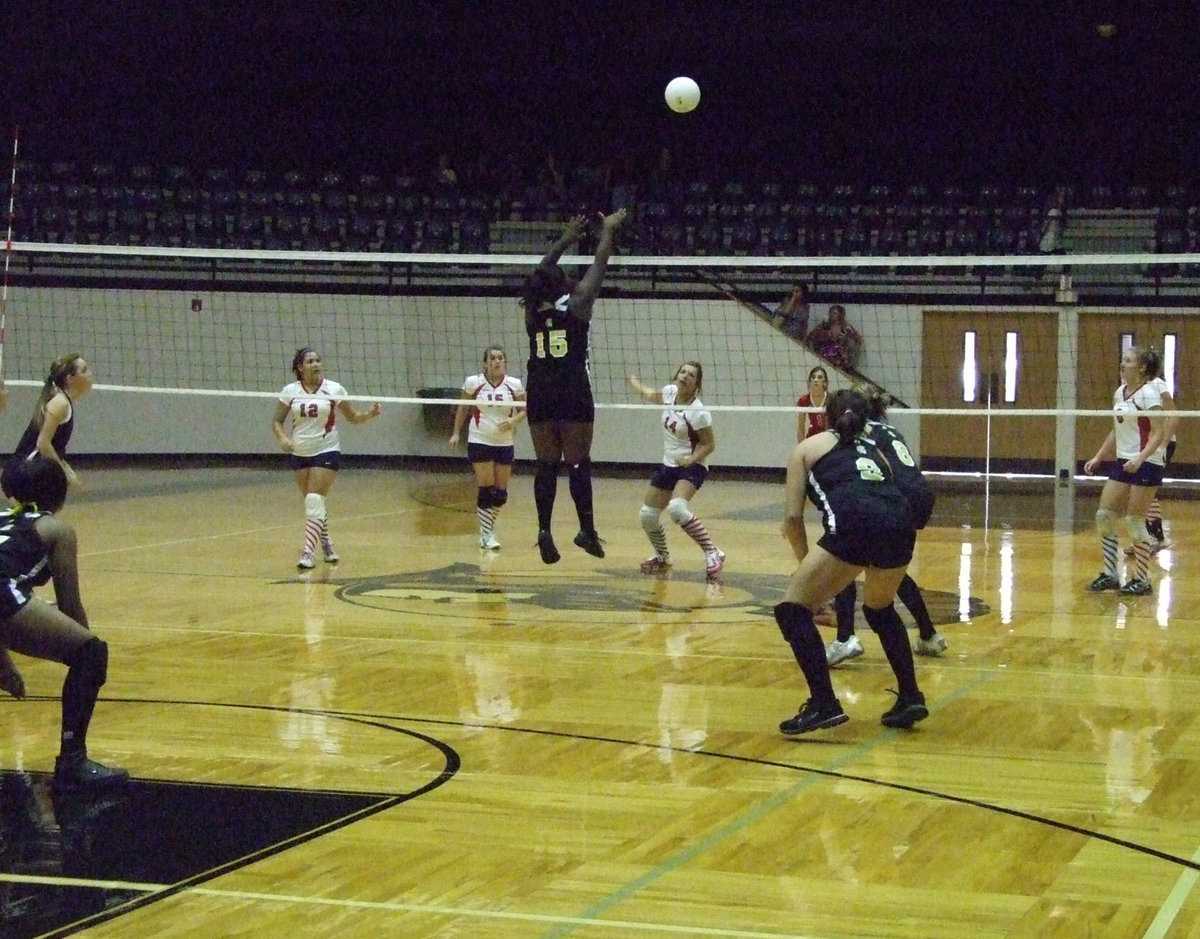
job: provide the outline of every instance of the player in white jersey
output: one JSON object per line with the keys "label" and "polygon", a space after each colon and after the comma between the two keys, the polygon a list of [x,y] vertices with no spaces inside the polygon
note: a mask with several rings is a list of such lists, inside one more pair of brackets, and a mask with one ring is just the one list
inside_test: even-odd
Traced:
{"label": "player in white jersey", "polygon": [[[1166,538],[1163,523],[1161,505],[1157,493],[1147,509],[1147,528],[1152,538],[1151,553],[1155,554],[1162,550],[1169,549],[1173,543]],[[1165,445],[1164,454],[1164,471],[1171,463],[1177,442],[1176,431],[1179,419],[1168,412],[1164,434]],[[1152,380],[1160,389],[1164,410],[1170,412],[1176,410],[1174,398],[1166,381],[1159,377]],[[1126,556],[1135,554],[1135,547],[1131,546],[1126,549]]]}
{"label": "player in white jersey", "polygon": [[460,395],[465,403],[458,405],[449,442],[451,447],[458,447],[464,422],[468,425],[468,457],[473,469],[477,485],[477,515],[480,528],[479,545],[481,550],[499,550],[500,544],[493,534],[498,511],[508,501],[507,489],[514,457],[514,428],[526,418],[525,409],[513,406],[526,398],[521,380],[506,375],[506,353],[501,346],[489,346],[483,354],[484,372],[466,378]]}
{"label": "player in white jersey", "polygon": [[[1121,358],[1121,384],[1114,394],[1114,425],[1097,452],[1084,466],[1085,473],[1092,475],[1104,461],[1111,461],[1108,477],[1102,492],[1096,519],[1102,547],[1104,570],[1087,587],[1093,591],[1117,590],[1124,595],[1142,596],[1152,592],[1148,572],[1153,540],[1146,526],[1147,510],[1163,477],[1165,461],[1165,428],[1163,387],[1154,381],[1159,369],[1159,355],[1154,349],[1133,346]],[[1135,575],[1122,586],[1117,568],[1118,546],[1116,524],[1118,516],[1124,516],[1125,525],[1134,543]]]}
{"label": "player in white jersey", "polygon": [[[364,423],[382,413],[381,404],[375,403],[369,410],[361,411],[348,402],[346,389],[338,383],[324,378],[322,360],[319,354],[310,347],[303,347],[293,356],[292,369],[298,380],[285,386],[280,395],[275,411],[272,428],[281,449],[290,455],[289,461],[305,503],[305,525],[303,545],[297,565],[301,570],[315,567],[315,552],[319,539],[326,563],[336,563],[339,559],[329,535],[326,499],[340,465],[340,444],[336,423],[338,414],[353,424]],[[290,429],[284,425],[291,417]]]}
{"label": "player in white jersey", "polygon": [[702,387],[703,368],[699,362],[689,361],[679,367],[672,382],[659,390],[645,386],[633,375],[628,376],[628,383],[646,402],[664,405],[662,424],[664,431],[664,459],[652,476],[640,512],[641,524],[656,553],[639,567],[643,573],[651,574],[665,572],[672,565],[665,533],[660,521],[663,509],[704,552],[707,577],[714,578],[722,571],[726,555],[713,542],[705,526],[691,510],[690,501],[702,485],[708,473],[706,461],[716,447],[711,414],[698,398]]}

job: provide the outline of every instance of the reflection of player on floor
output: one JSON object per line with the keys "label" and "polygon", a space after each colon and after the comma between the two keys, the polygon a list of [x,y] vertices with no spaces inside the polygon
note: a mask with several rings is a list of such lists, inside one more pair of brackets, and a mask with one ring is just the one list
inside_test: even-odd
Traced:
{"label": "reflection of player on floor", "polygon": [[648,574],[663,572],[671,565],[666,536],[660,520],[661,512],[666,509],[671,518],[704,552],[707,577],[716,577],[724,567],[725,555],[713,542],[705,526],[691,510],[690,501],[705,481],[708,470],[705,462],[715,449],[712,417],[698,397],[702,387],[703,369],[699,362],[685,362],[678,369],[672,382],[658,390],[645,386],[633,375],[628,376],[628,383],[645,402],[663,405],[662,422],[665,437],[663,462],[652,475],[640,512],[641,524],[656,553],[641,565],[641,571]]}
{"label": "reflection of player on floor", "polygon": [[[0,580],[6,587],[0,594],[0,688],[17,698],[25,697],[25,684],[9,655],[9,650],[69,666],[62,690],[61,750],[55,762],[54,783],[64,787],[111,785],[126,780],[127,771],[89,760],[85,740],[98,695],[107,678],[108,645],[91,633],[79,592],[76,539],[74,527],[55,516],[65,501],[69,483],[61,465],[38,454],[20,463],[10,476],[10,493],[17,505],[0,523]],[[31,589],[54,580],[55,606],[33,595]]]}
{"label": "reflection of player on floor", "polygon": [[465,402],[456,409],[453,430],[448,442],[452,448],[458,446],[463,425],[468,421],[468,456],[477,482],[477,516],[480,528],[479,545],[481,550],[497,550],[501,545],[493,534],[498,511],[506,504],[514,454],[514,427],[525,419],[525,411],[512,406],[514,402],[524,400],[525,392],[520,380],[506,375],[506,354],[503,348],[491,345],[483,355],[484,372],[466,378],[460,395]]}
{"label": "reflection of player on floor", "polygon": [[[1094,592],[1116,590],[1125,595],[1142,596],[1152,592],[1148,574],[1152,539],[1146,525],[1146,512],[1162,480],[1165,461],[1165,431],[1163,386],[1152,380],[1159,370],[1159,355],[1154,349],[1133,346],[1121,356],[1122,383],[1114,393],[1114,424],[1098,451],[1083,467],[1090,476],[1106,461],[1110,461],[1108,476],[1101,494],[1096,523],[1101,543],[1104,569],[1087,587]],[[1135,576],[1122,585],[1117,568],[1118,554],[1117,519],[1124,515],[1125,525],[1134,543]]]}
{"label": "reflection of player on floor", "polygon": [[590,454],[594,428],[594,405],[588,367],[589,332],[593,309],[614,244],[615,231],[626,219],[624,209],[603,217],[593,262],[577,284],[557,264],[568,246],[578,241],[585,229],[584,216],[572,217],[563,233],[524,284],[522,301],[530,351],[527,369],[527,416],[537,461],[534,489],[539,531],[537,542],[543,563],[554,564],[561,558],[552,536],[551,526],[560,462],[567,461],[570,492],[580,521],[575,544],[594,556],[604,557],[604,549],[595,529]]}

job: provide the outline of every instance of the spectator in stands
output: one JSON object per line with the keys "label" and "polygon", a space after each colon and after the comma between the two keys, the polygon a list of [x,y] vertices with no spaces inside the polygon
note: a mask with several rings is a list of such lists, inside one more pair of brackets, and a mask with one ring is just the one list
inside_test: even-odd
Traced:
{"label": "spectator in stands", "polygon": [[810,315],[807,287],[798,282],[776,310],[774,325],[798,341],[803,342],[807,338]]}
{"label": "spectator in stands", "polygon": [[845,309],[841,304],[832,304],[829,309],[828,318],[810,331],[807,337],[809,345],[823,358],[838,368],[845,370],[856,370],[863,350],[863,338],[859,332],[848,324]]}
{"label": "spectator in stands", "polygon": [[1039,236],[1038,249],[1041,254],[1061,254],[1066,252],[1063,242],[1067,222],[1066,211],[1066,189],[1059,185],[1051,197],[1043,218]]}

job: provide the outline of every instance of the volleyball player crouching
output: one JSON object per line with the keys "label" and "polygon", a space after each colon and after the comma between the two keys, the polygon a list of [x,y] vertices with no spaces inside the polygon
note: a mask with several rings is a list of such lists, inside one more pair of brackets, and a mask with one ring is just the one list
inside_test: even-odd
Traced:
{"label": "volleyball player crouching", "polygon": [[506,353],[500,346],[490,346],[483,355],[483,373],[466,377],[461,394],[465,403],[458,406],[449,443],[451,447],[458,447],[463,426],[469,419],[468,438],[468,456],[477,482],[477,515],[479,523],[479,546],[481,550],[495,550],[501,547],[493,532],[499,509],[506,504],[514,454],[514,428],[526,418],[524,409],[513,407],[514,402],[525,400],[525,392],[521,381],[506,374]]}

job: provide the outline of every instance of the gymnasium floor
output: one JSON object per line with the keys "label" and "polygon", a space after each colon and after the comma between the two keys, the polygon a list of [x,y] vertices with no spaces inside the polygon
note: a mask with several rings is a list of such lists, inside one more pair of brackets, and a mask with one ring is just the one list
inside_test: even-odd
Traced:
{"label": "gymnasium floor", "polygon": [[89,734],[92,756],[130,769],[130,785],[99,797],[61,798],[47,784],[56,749],[61,666],[20,658],[31,699],[0,702],[0,935],[122,936],[851,936],[1200,935],[1200,903],[1193,891],[1200,860],[1197,592],[1190,533],[1200,528],[1195,501],[1166,495],[1165,512],[1176,546],[1153,559],[1154,596],[1130,599],[1083,590],[1100,566],[1091,524],[1098,489],[1017,491],[1025,486],[947,484],[911,568],[951,648],[916,664],[932,716],[908,733],[880,727],[894,679],[860,617],[865,655],[835,670],[835,686],[852,720],[836,730],[789,740],[775,729],[806,697],[802,680],[769,614],[793,566],[779,532],[780,484],[712,478],[693,504],[729,558],[719,583],[705,580],[699,551],[669,526],[676,567],[662,579],[637,573],[648,548],[637,522],[643,478],[599,478],[597,516],[608,556],[595,560],[569,544],[575,528],[564,478],[555,521],[563,562],[546,568],[535,551],[530,475],[520,472],[498,526],[501,551],[479,552],[468,472],[350,465],[340,473],[329,504],[341,564],[296,572],[303,505],[284,468],[181,465],[169,468],[83,466],[85,490],[63,510],[79,531],[83,593],[94,630],[111,644],[111,669]]}

